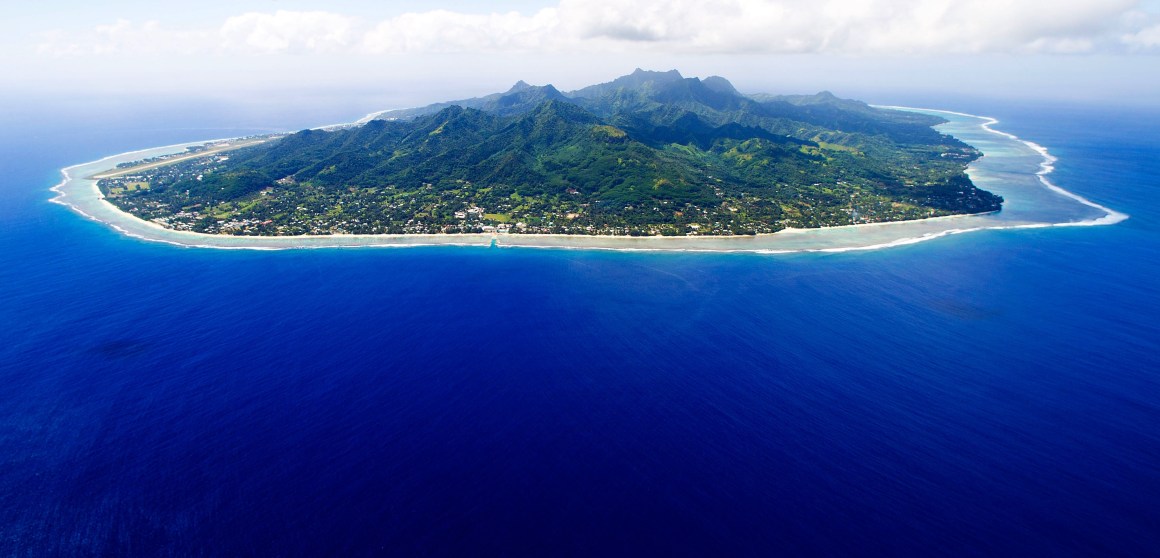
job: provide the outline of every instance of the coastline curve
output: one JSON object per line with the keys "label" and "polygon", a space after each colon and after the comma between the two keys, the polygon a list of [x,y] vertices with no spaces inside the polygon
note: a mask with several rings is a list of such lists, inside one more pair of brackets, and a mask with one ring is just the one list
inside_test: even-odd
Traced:
{"label": "coastline curve", "polygon": [[810,229],[787,229],[776,233],[747,236],[655,237],[507,234],[315,235],[273,237],[217,235],[171,230],[122,211],[104,199],[91,176],[114,168],[120,163],[181,152],[187,147],[235,139],[206,140],[132,151],[62,168],[62,181],[50,189],[57,195],[48,201],[65,206],[130,238],[190,248],[269,250],[324,248],[454,246],[635,251],[721,252],[780,254],[812,252],[830,253],[874,250],[914,244],[952,235],[986,230],[1113,225],[1130,217],[1051,183],[1048,177],[1058,160],[1044,146],[992,127],[1000,122],[995,118],[945,110],[894,106],[878,107],[939,115],[949,122],[935,127],[981,150],[985,155],[968,166],[967,173],[978,187],[1005,197],[1004,208],[998,212]]}

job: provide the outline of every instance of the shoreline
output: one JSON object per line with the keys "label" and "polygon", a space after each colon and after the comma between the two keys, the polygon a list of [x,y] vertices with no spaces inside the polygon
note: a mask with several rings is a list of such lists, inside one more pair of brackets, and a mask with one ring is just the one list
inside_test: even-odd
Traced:
{"label": "shoreline", "polygon": [[[58,195],[48,201],[61,204],[90,219],[106,225],[131,238],[193,248],[268,250],[321,248],[467,246],[480,247],[683,252],[744,252],[766,254],[863,251],[908,245],[952,235],[983,230],[1112,225],[1130,217],[1058,186],[1046,179],[1058,160],[1041,145],[993,128],[998,119],[946,110],[890,106],[879,107],[958,117],[938,127],[963,128],[956,133],[940,130],[980,149],[985,155],[968,166],[967,173],[976,182],[988,183],[980,187],[1004,196],[1004,208],[998,211],[933,217],[913,220],[866,223],[804,229],[789,228],[773,233],[725,236],[651,236],[544,234],[446,233],[390,235],[353,235],[245,236],[219,235],[173,230],[124,212],[106,200],[97,187],[94,177],[115,170],[117,164],[151,156],[176,153],[187,147],[242,138],[221,138],[132,151],[62,168],[63,181],[49,189]],[[1036,205],[1019,203],[1021,197],[1036,198],[1036,193],[1023,188],[1015,196],[1011,191],[1020,177],[1034,179],[1039,189],[1103,215],[1088,215],[1070,208],[1056,216],[1044,215],[1042,219],[1021,219],[1018,213],[1035,213]],[[1005,171],[1001,163],[1025,163],[1026,154],[1011,152],[1009,145],[986,150],[959,135],[971,135],[972,126],[991,136],[977,138],[975,143],[986,143],[995,136],[1033,152],[1038,158],[1034,173]],[[986,166],[1001,158],[1000,165],[993,171]],[[351,124],[388,111],[379,111]],[[992,172],[1003,177],[991,179]]]}
{"label": "shoreline", "polygon": [[[1036,174],[1042,184],[1047,188],[1060,195],[1068,197],[1078,202],[1106,213],[1105,216],[1089,224],[1077,223],[1057,223],[1049,226],[1090,226],[1109,225],[1121,222],[1128,219],[1129,215],[1092,201],[1080,195],[1065,189],[1051,182],[1045,177],[1054,171],[1054,165],[1059,159],[1051,154],[1047,148],[1033,141],[1023,139],[1011,133],[994,129],[993,126],[999,123],[998,118],[940,109],[918,108],[897,106],[875,105],[880,108],[947,114],[984,120],[980,127],[988,132],[1002,136],[1014,141],[1020,142],[1039,154],[1043,159]],[[1106,218],[1107,222],[1097,222]]]}

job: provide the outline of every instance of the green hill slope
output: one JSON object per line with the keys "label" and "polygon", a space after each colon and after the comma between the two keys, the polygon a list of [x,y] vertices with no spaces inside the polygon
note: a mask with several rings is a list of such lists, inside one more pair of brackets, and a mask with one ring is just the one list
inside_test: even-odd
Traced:
{"label": "green hill slope", "polygon": [[638,72],[570,93],[519,83],[506,93],[392,113],[389,118],[335,131],[305,130],[267,144],[234,152],[228,159],[200,160],[157,171],[147,178],[149,188],[117,188],[116,180],[101,181],[112,203],[175,228],[239,234],[419,233],[493,230],[593,234],[748,234],[792,227],[813,227],[997,210],[1002,199],[974,187],[964,173],[965,164],[979,156],[975,150],[930,128],[939,118],[874,108],[828,94],[788,97],[746,97],[723,78],[683,78],[678,72]]}

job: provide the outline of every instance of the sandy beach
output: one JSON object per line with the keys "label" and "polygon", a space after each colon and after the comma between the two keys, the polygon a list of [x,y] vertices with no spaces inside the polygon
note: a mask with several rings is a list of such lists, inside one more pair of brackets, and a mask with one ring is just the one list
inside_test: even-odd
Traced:
{"label": "sandy beach", "polygon": [[[172,230],[123,212],[104,199],[97,186],[97,178],[125,172],[116,165],[185,151],[187,147],[232,140],[209,140],[129,152],[62,169],[63,181],[51,189],[58,194],[52,200],[133,238],[186,247],[265,250],[284,249],[372,247],[460,246],[650,251],[784,253],[871,250],[912,244],[951,235],[984,230],[1074,226],[1111,225],[1129,217],[1057,186],[1047,179],[1057,160],[1043,147],[992,127],[999,122],[992,118],[941,110],[898,107],[884,107],[939,115],[950,121],[936,128],[980,149],[985,155],[971,164],[967,172],[976,185],[1004,197],[1003,210],[984,214],[947,216],[910,221],[863,224],[813,229],[788,229],[776,233],[751,236],[653,237],[509,234],[354,235],[319,235],[272,237],[215,235]],[[218,153],[252,144],[238,143],[213,149]],[[175,158],[157,165],[202,155]]]}

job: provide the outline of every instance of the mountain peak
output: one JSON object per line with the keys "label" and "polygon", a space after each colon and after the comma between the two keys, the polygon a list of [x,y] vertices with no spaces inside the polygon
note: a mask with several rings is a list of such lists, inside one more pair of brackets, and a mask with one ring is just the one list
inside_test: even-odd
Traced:
{"label": "mountain peak", "polygon": [[676,68],[666,72],[649,70],[645,70],[638,67],[629,75],[634,76],[669,76],[678,79],[683,79],[683,77]]}
{"label": "mountain peak", "polygon": [[590,86],[571,92],[569,96],[581,98],[594,98],[613,93],[619,90],[635,90],[652,89],[683,81],[683,77],[676,69],[665,72],[644,70],[637,67],[631,74],[625,75],[608,82]]}
{"label": "mountain peak", "polygon": [[725,78],[718,76],[710,76],[702,79],[702,84],[707,88],[714,91],[722,93],[727,93],[737,95],[741,95],[732,84]]}
{"label": "mountain peak", "polygon": [[[783,228],[849,225],[861,220],[888,221],[999,210],[1003,199],[977,189],[963,169],[979,155],[974,149],[929,127],[942,121],[934,117],[874,109],[856,101],[828,100],[829,94],[769,98],[765,103],[738,95],[724,78],[684,78],[678,71],[651,72],[637,68],[632,74],[564,96],[552,85],[533,86],[519,81],[511,92],[430,105],[392,116],[394,121],[326,131],[304,132],[251,147],[213,164],[214,172],[197,181],[203,161],[176,162],[181,172],[165,169],[144,179],[159,186],[125,195],[125,189],[102,182],[104,196],[129,211],[145,200],[170,211],[148,209],[150,218],[185,219],[179,208],[189,208],[193,232],[301,234],[325,230],[365,234],[518,233],[601,235],[769,234]],[[230,231],[214,214],[228,208],[232,218],[273,227]],[[833,192],[834,176],[844,178],[838,196]],[[280,207],[302,207],[306,211],[280,212]],[[854,204],[867,215],[854,218]]]}
{"label": "mountain peak", "polygon": [[568,101],[567,97],[562,94],[553,85],[537,86],[532,86],[521,81],[509,91],[480,104],[480,109],[502,115],[520,114],[531,110],[546,100]]}
{"label": "mountain peak", "polygon": [[616,79],[612,83],[625,82],[637,85],[649,82],[665,83],[677,81],[684,79],[678,70],[674,69],[666,72],[645,70],[637,68],[630,74]]}
{"label": "mountain peak", "polygon": [[520,80],[510,88],[506,93],[511,93],[523,91],[527,90],[532,88],[532,86],[523,80]]}

